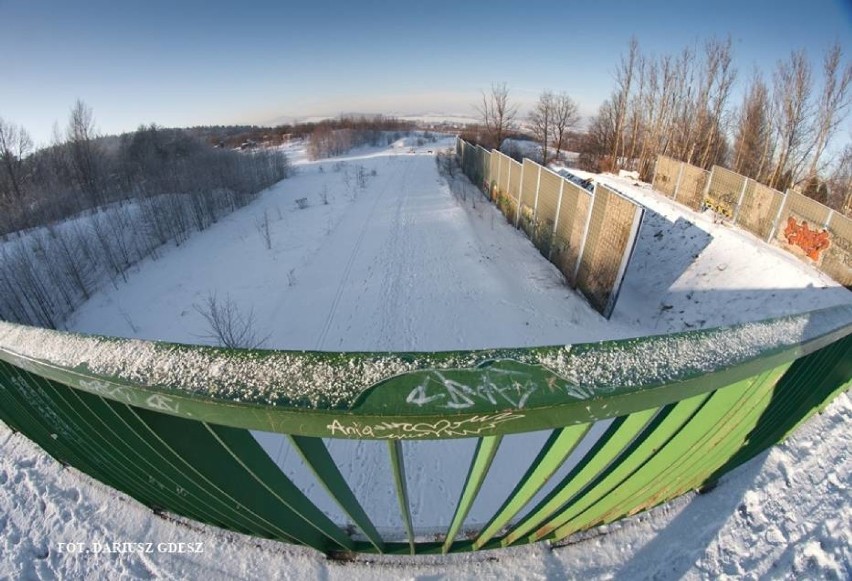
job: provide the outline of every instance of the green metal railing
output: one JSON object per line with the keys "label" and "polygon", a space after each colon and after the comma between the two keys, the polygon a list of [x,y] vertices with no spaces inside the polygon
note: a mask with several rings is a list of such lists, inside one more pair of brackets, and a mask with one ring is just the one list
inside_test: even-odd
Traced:
{"label": "green metal railing", "polygon": [[[852,381],[852,306],[847,305],[771,320],[718,329],[571,346],[436,353],[349,353],[244,351],[79,335],[0,323],[0,420],[39,444],[47,453],[152,507],[239,532],[305,545],[329,554],[352,552],[410,554],[472,551],[567,537],[572,534],[649,508],[712,481],[777,442]],[[414,440],[461,439],[476,442],[460,494],[447,500],[453,515],[440,535],[415,529],[412,517],[411,476],[406,474],[406,457]],[[381,533],[322,438],[385,440],[402,526],[397,533]],[[472,507],[489,482],[494,460],[506,435],[550,430],[542,446],[525,457],[512,458],[513,488],[485,523],[468,523]],[[251,434],[250,429],[284,434],[309,470],[354,526],[333,521],[276,463]]]}

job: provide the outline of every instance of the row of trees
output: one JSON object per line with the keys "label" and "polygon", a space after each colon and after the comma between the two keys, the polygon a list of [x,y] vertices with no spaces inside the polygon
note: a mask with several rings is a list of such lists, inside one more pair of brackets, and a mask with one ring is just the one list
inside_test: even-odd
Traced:
{"label": "row of trees", "polygon": [[[412,122],[403,121],[395,118],[378,115],[374,116],[346,116],[336,119],[325,120],[316,124],[311,124],[312,129],[308,132],[307,155],[312,159],[319,159],[341,155],[355,147],[366,145],[374,146],[385,145],[392,141],[401,137],[402,133],[413,130],[415,126]],[[299,130],[307,130],[307,127],[299,126]]]}
{"label": "row of trees", "polygon": [[[678,55],[651,56],[642,53],[636,40],[632,38],[615,71],[615,87],[610,97],[600,107],[581,146],[581,161],[588,169],[611,170],[623,167],[637,170],[647,179],[651,175],[656,155],[663,154],[708,169],[717,163],[780,190],[796,185],[807,186],[812,195],[819,197],[821,181],[835,177],[843,157],[832,159],[827,155],[828,147],[848,112],[852,95],[852,63],[844,62],[840,44],[834,45],[823,54],[821,81],[817,82],[806,52],[799,49],[777,64],[768,81],[763,71],[756,69],[747,82],[741,104],[733,103],[731,98],[737,77],[731,41],[712,39],[705,42],[701,51],[686,46]],[[842,184],[836,182],[834,190],[842,189]]]}
{"label": "row of trees", "polygon": [[90,108],[79,102],[73,107],[65,135],[49,147],[34,152],[25,129],[0,121],[0,206],[0,227],[6,236],[0,242],[0,319],[55,328],[105,280],[123,279],[128,268],[147,256],[157,257],[158,249],[167,242],[182,244],[194,230],[203,230],[228,213],[250,202],[261,190],[288,176],[289,168],[285,155],[271,149],[242,152],[215,148],[181,130],[165,129],[152,125],[118,137],[97,137]]}
{"label": "row of trees", "polygon": [[[539,162],[548,163],[558,158],[565,149],[570,135],[578,126],[580,119],[576,102],[566,93],[555,93],[549,90],[544,90],[526,120],[527,125],[533,134],[541,152]],[[488,93],[483,92],[481,101],[477,107],[477,111],[482,122],[481,126],[465,133],[464,137],[467,141],[480,144],[487,148],[501,149],[505,139],[517,134],[518,106],[510,100],[510,91],[507,85],[494,83]]]}
{"label": "row of trees", "polygon": [[[731,102],[739,72],[735,67],[731,40],[709,39],[700,49],[688,46],[678,54],[645,55],[634,37],[616,67],[613,91],[600,107],[577,145],[582,168],[594,171],[611,171],[623,168],[638,170],[645,180],[650,178],[657,156],[663,154],[708,169],[717,163],[780,190],[798,185],[810,196],[839,208],[852,196],[852,144],[836,155],[828,155],[829,147],[848,113],[852,96],[852,63],[844,59],[839,43],[825,51],[818,83],[806,52],[800,49],[778,63],[768,79],[762,70],[755,70],[748,79],[740,104]],[[566,139],[578,125],[577,107],[568,95],[544,91],[526,121],[540,147],[544,162],[548,162],[566,147]],[[506,84],[494,84],[477,107],[482,127],[466,136],[488,147],[498,148],[517,126],[519,108],[511,100]]]}

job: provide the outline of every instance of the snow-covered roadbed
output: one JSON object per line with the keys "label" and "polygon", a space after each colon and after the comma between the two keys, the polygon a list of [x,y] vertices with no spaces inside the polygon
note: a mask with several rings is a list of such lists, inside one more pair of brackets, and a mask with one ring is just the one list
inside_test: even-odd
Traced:
{"label": "snow-covered roadbed", "polygon": [[[258,337],[267,337],[264,347],[284,349],[361,350],[436,350],[561,344],[637,334],[632,328],[608,323],[565,285],[559,272],[483,198],[456,199],[436,171],[435,156],[391,152],[324,164],[302,164],[297,175],[278,184],[257,201],[155,260],[146,260],[128,276],[128,283],[105,289],[81,307],[68,323],[70,329],[83,332],[192,343],[209,342],[205,321],[198,311],[212,293],[221,301],[228,297],[244,313],[253,312]],[[258,223],[269,220],[270,245],[258,231]]]}

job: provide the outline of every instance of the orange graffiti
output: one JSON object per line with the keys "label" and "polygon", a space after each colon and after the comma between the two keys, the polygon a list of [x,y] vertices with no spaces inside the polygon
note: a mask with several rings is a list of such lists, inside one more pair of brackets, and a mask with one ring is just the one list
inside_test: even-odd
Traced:
{"label": "orange graffiti", "polygon": [[830,246],[829,232],[824,229],[821,231],[811,230],[808,225],[803,219],[800,225],[793,217],[788,217],[787,226],[784,231],[785,238],[789,244],[797,246],[804,250],[808,257],[817,262],[820,257],[820,253]]}

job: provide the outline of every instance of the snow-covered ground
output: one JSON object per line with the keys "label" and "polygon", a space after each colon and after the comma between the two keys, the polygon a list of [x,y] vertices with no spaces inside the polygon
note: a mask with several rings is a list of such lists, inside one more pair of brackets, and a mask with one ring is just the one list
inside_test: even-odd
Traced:
{"label": "snow-covered ground", "polygon": [[[201,311],[208,296],[231,301],[246,316],[253,314],[256,334],[269,348],[347,350],[429,350],[574,343],[717,326],[852,302],[852,293],[781,250],[761,244],[750,235],[683,208],[629,180],[610,176],[595,177],[645,205],[648,210],[615,312],[607,322],[565,285],[560,274],[494,207],[470,191],[465,198],[455,197],[437,172],[433,153],[451,142],[420,146],[410,137],[386,148],[362,149],[339,159],[308,162],[298,144],[288,146],[299,171],[251,203],[180,246],[136,265],[125,282],[94,295],[67,323],[70,330],[192,343],[212,342]],[[608,534],[551,552],[541,547],[409,564],[334,564],[311,552],[154,517],[143,507],[40,455],[35,447],[2,427],[0,546],[11,559],[0,559],[0,576],[75,576],[93,571],[109,577],[293,577],[482,577],[659,577],[739,575],[850,576],[849,436],[846,424],[852,411],[848,395],[842,395],[823,416],[814,419],[787,444],[774,449],[725,478],[711,494],[680,501],[608,529]],[[437,530],[457,497],[472,450],[469,441],[421,443],[405,449],[415,524],[421,531]],[[329,448],[378,527],[384,531],[401,530],[383,446],[376,442],[334,442]],[[542,433],[508,437],[468,522],[483,522],[510,489],[519,470],[515,461],[543,439]],[[204,542],[204,555],[73,555],[59,552],[58,542]],[[279,435],[255,434],[270,454],[306,493],[338,521],[342,518]]]}

